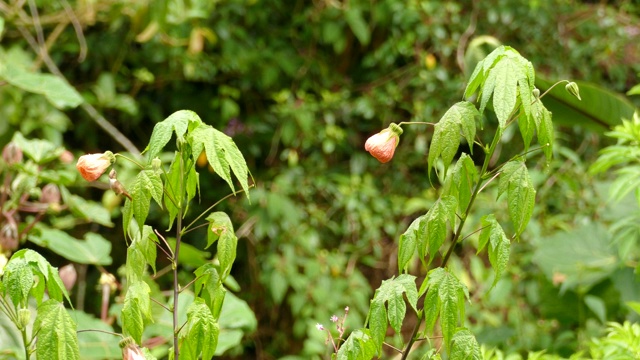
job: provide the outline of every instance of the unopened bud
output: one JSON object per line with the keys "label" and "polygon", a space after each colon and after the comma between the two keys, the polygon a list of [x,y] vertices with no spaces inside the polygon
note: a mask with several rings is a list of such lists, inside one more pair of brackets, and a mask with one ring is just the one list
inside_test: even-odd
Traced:
{"label": "unopened bud", "polygon": [[11,251],[17,249],[18,245],[18,230],[15,223],[11,222],[5,224],[0,230],[0,249],[3,251]]}
{"label": "unopened bud", "polygon": [[61,195],[58,186],[52,183],[49,183],[42,188],[42,193],[40,199],[41,203],[54,204],[59,204],[61,200]]}
{"label": "unopened bud", "polygon": [[565,88],[568,92],[574,96],[579,100],[581,100],[580,94],[579,93],[579,89],[578,85],[574,82],[569,82],[565,87]]}
{"label": "unopened bud", "polygon": [[104,152],[106,153],[90,154],[84,155],[79,158],[77,162],[76,166],[83,178],[84,178],[88,181],[94,181],[98,179],[106,170],[110,166],[115,162],[115,155],[109,151]]}
{"label": "unopened bud", "polygon": [[109,176],[110,188],[118,195],[123,195],[132,200],[131,196],[130,195],[126,190],[124,186],[117,179],[117,174],[115,170],[116,169],[112,169],[109,174]]}
{"label": "unopened bud", "polygon": [[74,154],[67,150],[64,150],[59,157],[59,159],[62,163],[67,164],[68,164],[72,163],[75,157],[74,158]]}
{"label": "unopened bud", "polygon": [[383,163],[389,162],[393,157],[395,149],[399,142],[399,138],[403,131],[401,127],[395,123],[391,123],[389,127],[374,135],[369,138],[368,139],[365,144],[365,150],[367,151],[379,161]]}
{"label": "unopened bud", "polygon": [[540,90],[538,88],[534,88],[534,90],[532,92],[535,98],[538,99],[539,99],[540,95]]}
{"label": "unopened bud", "polygon": [[102,273],[99,280],[99,284],[102,285],[108,285],[111,290],[112,291],[113,291],[117,288],[117,284],[116,279],[113,274],[107,273]]}
{"label": "unopened bud", "polygon": [[161,167],[162,165],[162,161],[157,157],[153,159],[151,163],[152,165],[152,169],[157,173],[161,173],[162,171]]}
{"label": "unopened bud", "polygon": [[18,324],[16,324],[19,330],[23,330],[29,325],[31,317],[31,313],[29,309],[19,309],[18,312]]}
{"label": "unopened bud", "polygon": [[145,357],[139,346],[135,343],[131,337],[127,337],[120,341],[119,345],[122,350],[122,356],[123,360],[145,360]]}
{"label": "unopened bud", "polygon": [[73,264],[69,264],[64,266],[59,269],[59,275],[67,291],[70,291],[74,286],[77,279],[77,273],[75,268]]}
{"label": "unopened bud", "polygon": [[3,159],[6,163],[10,165],[22,162],[23,157],[23,153],[19,146],[15,142],[11,141],[3,148],[2,155]]}

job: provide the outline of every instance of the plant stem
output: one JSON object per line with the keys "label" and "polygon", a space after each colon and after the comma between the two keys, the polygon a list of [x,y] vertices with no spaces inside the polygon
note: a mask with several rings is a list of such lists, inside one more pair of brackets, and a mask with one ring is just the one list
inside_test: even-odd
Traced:
{"label": "plant stem", "polygon": [[418,331],[422,321],[422,315],[418,314],[417,322],[412,332],[411,336],[407,345],[402,353],[402,355],[401,360],[405,360],[407,359],[414,342],[415,342]]}
{"label": "plant stem", "polygon": [[30,356],[29,355],[29,342],[27,337],[27,333],[26,326],[24,326],[26,327],[20,330],[21,332],[24,345],[25,357],[26,360],[29,360]]}
{"label": "plant stem", "polygon": [[[173,295],[174,299],[173,306],[173,323],[174,337],[173,341],[174,351],[174,359],[179,360],[178,335],[178,319],[179,293],[178,271],[179,253],[182,234],[182,223],[183,213],[182,200],[178,207],[176,231],[176,242],[175,249],[173,253],[174,256],[172,262],[174,279],[173,288]],[[184,178],[181,177],[179,194],[180,198],[183,198],[184,190]],[[183,174],[184,166],[184,162],[182,156],[180,156],[180,173]]]}

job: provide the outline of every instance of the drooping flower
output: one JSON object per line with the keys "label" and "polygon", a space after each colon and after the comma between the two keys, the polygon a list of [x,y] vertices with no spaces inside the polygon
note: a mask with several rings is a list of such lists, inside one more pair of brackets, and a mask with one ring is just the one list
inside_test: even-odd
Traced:
{"label": "drooping flower", "polygon": [[403,131],[401,127],[395,123],[391,123],[389,127],[370,137],[368,139],[365,144],[365,150],[369,152],[373,156],[382,163],[388,163],[393,157],[395,149],[399,143],[399,138]]}
{"label": "drooping flower", "polygon": [[96,181],[115,161],[115,157],[113,153],[107,150],[104,154],[89,154],[81,156],[78,160],[76,166],[83,178],[89,181]]}

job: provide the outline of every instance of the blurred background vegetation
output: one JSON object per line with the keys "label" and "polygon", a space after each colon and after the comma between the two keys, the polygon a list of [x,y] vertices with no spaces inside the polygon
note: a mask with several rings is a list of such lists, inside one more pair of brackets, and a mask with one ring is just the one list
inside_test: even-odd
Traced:
{"label": "blurred background vegetation", "polygon": [[[106,151],[135,153],[145,148],[154,124],[180,109],[193,109],[206,122],[232,136],[247,159],[255,181],[250,203],[239,196],[221,204],[231,214],[241,239],[233,272],[238,297],[250,305],[258,324],[223,355],[228,358],[289,359],[327,358],[325,335],[314,327],[350,307],[347,326],[352,329],[363,325],[371,296],[382,280],[396,274],[397,239],[415,217],[425,212],[437,195],[426,173],[426,151],[433,128],[419,125],[406,129],[392,162],[382,165],[363,150],[365,139],[395,121],[437,121],[449,106],[461,99],[466,80],[478,60],[500,44],[511,45],[534,64],[543,91],[557,79],[578,80],[584,101],[577,103],[564,96],[562,87],[543,100],[554,113],[558,142],[553,163],[538,162],[533,173],[538,192],[534,217],[520,242],[513,245],[509,271],[488,296],[492,273],[464,242],[459,248],[454,266],[471,289],[470,327],[482,345],[508,355],[543,350],[564,356],[588,350],[611,322],[637,321],[640,297],[636,269],[640,255],[638,202],[631,191],[611,199],[608,189],[618,173],[604,171],[613,166],[635,164],[633,158],[588,171],[602,149],[616,141],[604,133],[631,116],[640,103],[640,5],[633,1],[517,0],[469,1],[389,0],[324,0],[304,1],[282,0],[77,0],[0,0],[0,145],[5,146],[18,132],[27,139],[43,139],[76,155]],[[56,214],[48,214],[50,224],[80,238],[88,231],[100,234],[111,243],[111,259],[103,268],[116,275],[127,254],[119,218],[118,199],[103,189],[86,186],[68,165],[64,184],[76,194],[101,203],[113,219],[62,225]],[[30,74],[49,73],[60,75],[83,97],[84,103],[51,100],[58,88],[37,91],[14,77],[19,72]],[[73,291],[83,303],[77,307],[95,316],[100,315],[99,267],[76,264],[80,277]],[[200,167],[202,208],[227,195],[225,187],[207,168]],[[186,284],[193,269],[212,255],[201,250],[206,238],[202,233],[187,240],[197,248],[184,260]],[[57,267],[74,261],[34,240],[19,245],[39,250]],[[520,149],[507,136],[499,155],[505,159]],[[480,200],[488,213],[495,206],[495,192],[486,191]],[[492,136],[493,121],[484,121],[485,133]],[[104,131],[105,119],[121,133]],[[633,175],[621,187],[634,191]],[[157,279],[161,289],[169,287],[169,280]],[[150,219],[163,227],[162,219],[151,214]],[[626,143],[631,152],[640,141]]]}

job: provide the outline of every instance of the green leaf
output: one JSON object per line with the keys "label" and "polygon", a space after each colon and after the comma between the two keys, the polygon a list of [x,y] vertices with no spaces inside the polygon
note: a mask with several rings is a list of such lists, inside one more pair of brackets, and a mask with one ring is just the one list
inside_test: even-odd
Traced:
{"label": "green leaf", "polygon": [[[609,130],[612,126],[620,124],[622,118],[631,119],[636,108],[630,100],[597,84],[580,81],[576,81],[580,88],[581,101],[566,91],[563,86],[556,86],[542,98],[543,105],[553,113],[554,123],[567,126],[579,126],[602,133]],[[542,79],[538,77],[534,83],[543,93],[552,86],[553,82]]]}
{"label": "green leaf", "polygon": [[[54,106],[59,109],[74,108],[82,104],[84,100],[80,94],[64,79],[50,74],[45,74],[29,71],[19,64],[11,62],[7,62],[4,67],[0,67],[0,77],[10,84],[29,92],[43,95]],[[11,58],[7,57],[3,60],[9,60]]]}
{"label": "green leaf", "polygon": [[427,276],[428,288],[424,303],[426,331],[433,331],[437,316],[440,316],[440,324],[445,343],[448,349],[459,322],[464,318],[464,299],[469,300],[469,295],[466,286],[457,279],[454,275],[444,268],[437,268],[430,271]]}
{"label": "green leaf", "polygon": [[451,227],[455,226],[457,203],[456,199],[450,195],[444,195],[436,201],[430,209],[425,218],[425,224],[424,231],[427,236],[420,236],[419,240],[423,241],[418,246],[418,254],[422,260],[428,253],[429,257],[429,264],[433,260],[447,237],[447,222]]}
{"label": "green leaf", "polygon": [[113,227],[114,225],[111,220],[111,214],[105,207],[100,204],[93,201],[88,201],[81,197],[70,193],[68,189],[63,186],[59,186],[63,201],[69,208],[74,216],[87,221],[93,222],[108,227]]}
{"label": "green leaf", "polygon": [[460,134],[464,137],[468,144],[472,145],[474,140],[476,129],[476,120],[481,115],[472,103],[463,101],[453,105],[443,116],[435,126],[433,138],[430,146],[428,158],[428,172],[430,172],[436,161],[439,157],[442,158],[446,170],[453,159],[456,153],[460,143]]}
{"label": "green leaf", "polygon": [[481,360],[483,359],[480,347],[474,335],[468,329],[461,329],[455,333],[452,339],[452,343],[449,360]]}
{"label": "green leaf", "polygon": [[157,235],[154,233],[153,228],[144,224],[142,233],[138,237],[134,238],[132,245],[139,249],[143,256],[147,264],[151,266],[155,275],[156,269],[157,245],[159,241]]}
{"label": "green leaf", "polygon": [[481,224],[483,228],[480,234],[478,252],[482,250],[489,243],[489,259],[491,264],[494,269],[495,276],[492,284],[492,288],[496,285],[506,267],[507,267],[510,253],[510,243],[501,226],[496,220],[494,214],[484,216],[481,220]]}
{"label": "green leaf", "polygon": [[14,259],[13,256],[4,268],[3,283],[8,292],[11,299],[15,306],[25,305],[30,291],[34,283],[33,273],[30,266],[24,259],[18,258]]}
{"label": "green leaf", "polygon": [[[465,90],[465,98],[469,98],[474,95],[477,90],[481,90],[480,92],[482,93],[481,85],[485,83],[488,73],[488,72],[495,64],[498,61],[504,56],[506,47],[502,46],[499,46],[482,60],[478,62],[469,80],[469,82]],[[490,93],[491,92],[486,89],[483,90]]]}
{"label": "green leaf", "polygon": [[372,301],[370,307],[368,315],[368,326],[373,342],[377,345],[375,349],[378,354],[382,354],[382,347],[387,331],[388,317],[385,305],[383,301]]}
{"label": "green leaf", "polygon": [[45,287],[49,292],[49,296],[54,299],[62,302],[63,296],[71,305],[71,302],[67,291],[59,276],[57,268],[51,266],[47,260],[41,255],[35,251],[30,249],[22,249],[15,253],[12,257],[16,261],[22,260],[31,266],[33,276],[38,276],[39,280],[35,287],[32,287],[31,294],[35,297],[38,304],[40,304],[44,295]]}
{"label": "green leaf", "polygon": [[551,113],[543,106],[536,103],[533,115],[537,131],[538,143],[543,147],[543,151],[548,162],[553,158],[554,132]]}
{"label": "green leaf", "polygon": [[25,155],[33,160],[40,165],[48,162],[59,157],[64,150],[64,148],[46,140],[42,139],[37,139],[27,140],[20,132],[16,132],[11,140],[22,150]]}
{"label": "green leaf", "polygon": [[580,292],[586,293],[590,288],[613,274],[620,261],[616,253],[616,249],[611,246],[611,237],[606,228],[599,224],[587,224],[568,232],[559,232],[551,236],[542,239],[535,243],[535,251],[532,259],[540,268],[549,280],[561,279],[561,291],[578,288]]}
{"label": "green leaf", "polygon": [[210,359],[214,356],[220,330],[218,324],[213,317],[209,308],[201,298],[196,298],[193,303],[189,306],[187,314],[187,323],[182,329],[179,334],[179,345],[181,352],[181,358],[198,360],[201,353],[203,359]]}
{"label": "green leaf", "polygon": [[535,202],[536,193],[524,161],[516,160],[507,163],[503,166],[498,187],[498,199],[506,190],[509,213],[511,219],[514,226],[515,234],[518,237],[524,230],[532,215]]}
{"label": "green leaf", "polygon": [[640,84],[638,84],[634,86],[625,94],[629,96],[636,95],[640,95]]}
{"label": "green leaf", "polygon": [[141,343],[145,323],[152,319],[151,315],[150,290],[149,286],[143,281],[137,281],[128,287],[122,310],[122,316],[123,334],[132,337],[136,343]]}
{"label": "green leaf", "polygon": [[204,149],[208,162],[214,170],[216,174],[226,181],[230,188],[235,194],[235,188],[231,176],[231,171],[238,180],[248,199],[249,197],[248,188],[248,182],[249,172],[244,157],[237,147],[232,138],[208,125],[201,124],[197,127],[188,133],[187,140],[191,145],[192,149],[192,158],[197,159]]}
{"label": "green leaf", "polygon": [[[418,295],[415,283],[415,276],[403,274],[395,278],[383,281],[381,285],[376,291],[372,301],[368,317],[370,329],[373,324],[373,338],[376,351],[380,351],[382,344],[381,339],[384,340],[383,329],[386,334],[386,320],[388,320],[393,329],[398,333],[400,333],[403,320],[406,314],[406,306],[403,294],[406,294],[408,301],[412,308],[416,311]],[[385,313],[380,307],[384,307],[387,303],[386,319],[382,319],[381,315]]]}
{"label": "green leaf", "polygon": [[442,192],[443,195],[450,195],[457,199],[458,209],[461,214],[465,214],[468,206],[470,202],[473,190],[479,179],[478,171],[472,159],[466,153],[462,153],[451,172],[447,176]]}
{"label": "green leaf", "polygon": [[424,227],[426,223],[426,215],[422,215],[413,221],[405,232],[400,236],[398,248],[398,266],[400,272],[407,271],[409,263],[415,254],[418,243],[418,237],[425,233]]}
{"label": "green leaf", "polygon": [[370,41],[370,31],[366,22],[363,16],[362,8],[352,6],[348,6],[345,12],[345,19],[347,23],[359,41],[363,46],[367,46]]}
{"label": "green leaf", "polygon": [[130,190],[133,204],[132,205],[133,214],[137,221],[139,228],[142,228],[148,214],[150,207],[150,203],[152,196],[159,206],[162,206],[163,186],[160,176],[152,169],[145,169],[138,173]]}
{"label": "green leaf", "polygon": [[220,263],[220,270],[223,282],[230,272],[232,265],[236,258],[237,238],[234,232],[233,226],[227,214],[223,212],[213,212],[205,219],[209,221],[208,234],[208,242],[206,248],[207,248],[218,239],[217,256]]}
{"label": "green leaf", "polygon": [[148,153],[148,162],[150,163],[160,152],[164,148],[171,138],[174,131],[179,141],[183,141],[184,135],[187,131],[190,125],[194,126],[203,122],[195,112],[187,110],[181,110],[174,113],[164,120],[155,125],[148,145],[144,151]]}
{"label": "green leaf", "polygon": [[180,165],[182,160],[180,152],[175,152],[174,158],[166,177],[166,191],[164,194],[164,201],[165,207],[169,213],[169,226],[167,230],[171,229],[174,221],[182,205],[183,195],[181,191],[183,185],[182,182],[184,179]]}
{"label": "green leaf", "polygon": [[242,336],[246,333],[253,333],[257,328],[257,320],[252,310],[245,301],[236,297],[233,293],[229,293],[226,297],[220,315],[219,323],[220,329],[220,334],[218,337],[218,344],[215,352],[216,356],[221,356],[227,350],[241,344]]}
{"label": "green leaf", "polygon": [[340,348],[337,354],[337,360],[370,360],[376,355],[376,345],[371,335],[367,329],[358,329],[353,331]]}
{"label": "green leaf", "polygon": [[62,304],[54,299],[50,299],[42,303],[38,308],[38,312],[34,324],[33,333],[37,335],[36,357],[40,360],[63,360],[80,359],[80,356],[75,321],[71,318]]}
{"label": "green leaf", "polygon": [[42,225],[37,225],[37,230],[29,235],[28,240],[37,245],[46,248],[63,257],[74,262],[82,264],[103,265],[111,265],[112,259],[109,255],[111,251],[111,243],[99,234],[95,233],[87,233],[84,240],[79,240],[60,230],[48,228]]}
{"label": "green leaf", "polygon": [[217,269],[213,264],[208,263],[193,271],[197,278],[195,282],[194,289],[195,294],[201,297],[209,307],[213,316],[216,320],[219,318],[220,312],[226,295],[226,291],[223,285]]}

